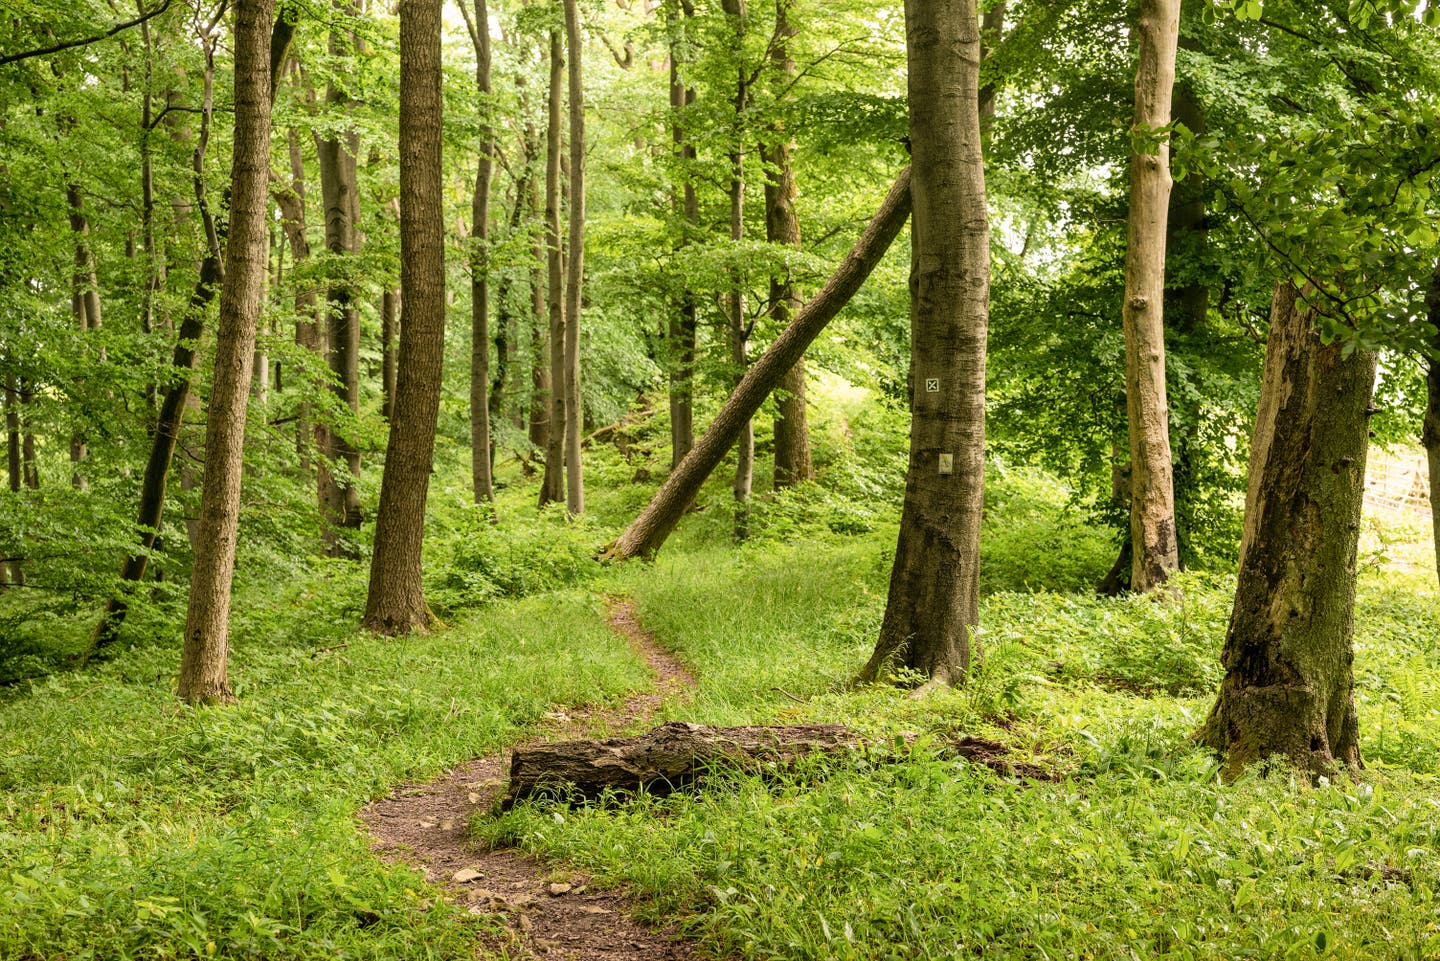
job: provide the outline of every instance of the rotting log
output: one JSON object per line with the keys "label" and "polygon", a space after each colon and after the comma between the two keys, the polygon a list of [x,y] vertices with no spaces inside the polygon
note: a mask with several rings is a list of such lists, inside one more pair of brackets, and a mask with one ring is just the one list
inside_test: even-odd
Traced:
{"label": "rotting log", "polygon": [[643,788],[655,794],[666,794],[692,783],[718,765],[789,764],[816,753],[832,755],[863,751],[867,742],[841,724],[775,726],[711,727],[672,721],[636,737],[554,742],[515,750],[511,761],[509,788],[502,806],[508,809],[517,800],[554,793],[594,800],[607,792],[631,792]]}
{"label": "rotting log", "polygon": [[[508,791],[500,805],[507,810],[520,800],[544,795],[591,800],[611,794],[630,794],[642,789],[662,796],[694,784],[716,768],[766,769],[785,768],[811,755],[838,756],[857,754],[906,757],[917,736],[908,733],[886,742],[868,741],[842,724],[712,727],[672,721],[639,736],[598,740],[571,740],[515,749],[512,758]],[[1004,744],[967,736],[947,745],[936,745],[937,753],[989,768],[999,774],[1039,780],[1055,780],[1057,772],[1010,758],[1011,748]]]}

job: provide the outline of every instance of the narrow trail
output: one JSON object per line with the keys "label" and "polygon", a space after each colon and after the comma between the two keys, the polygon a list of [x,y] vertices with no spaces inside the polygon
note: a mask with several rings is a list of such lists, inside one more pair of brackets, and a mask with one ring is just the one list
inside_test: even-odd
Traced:
{"label": "narrow trail", "polygon": [[[633,918],[631,901],[621,892],[589,889],[587,879],[571,872],[557,872],[514,850],[482,851],[467,838],[467,824],[472,813],[490,808],[505,788],[511,750],[469,761],[429,783],[406,785],[363,809],[359,815],[385,861],[408,863],[423,869],[427,880],[444,886],[453,899],[478,914],[497,914],[505,920],[507,939],[488,946],[511,957],[573,961],[698,961],[700,954],[671,927],[658,929],[643,925]],[[658,677],[654,691],[631,695],[620,705],[553,713],[551,721],[530,743],[595,736],[651,719],[665,700],[687,698],[695,686],[695,677],[639,625],[633,601],[611,599],[607,624],[644,658]],[[559,873],[564,875],[562,884],[552,884]]]}

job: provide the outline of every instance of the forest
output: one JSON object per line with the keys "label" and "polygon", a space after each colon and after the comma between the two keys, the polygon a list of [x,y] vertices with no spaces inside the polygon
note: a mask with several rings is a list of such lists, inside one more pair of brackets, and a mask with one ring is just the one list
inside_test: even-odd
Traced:
{"label": "forest", "polygon": [[1410,0],[8,0],[0,5],[0,400],[6,440],[0,547],[0,959],[1028,959],[1440,959],[1440,6]]}

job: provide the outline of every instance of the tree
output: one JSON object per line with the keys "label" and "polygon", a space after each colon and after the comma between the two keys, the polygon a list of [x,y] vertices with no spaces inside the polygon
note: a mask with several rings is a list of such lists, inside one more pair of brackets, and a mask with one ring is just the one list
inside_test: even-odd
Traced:
{"label": "tree", "polygon": [[848,302],[877,265],[909,217],[911,208],[911,170],[904,169],[842,264],[742,378],[708,428],[679,465],[675,467],[649,503],[617,539],[602,551],[606,559],[621,560],[653,556],[662,546],[707,479],[743,433],[745,426],[823,329]]}
{"label": "tree", "polygon": [[565,66],[560,32],[552,27],[549,34],[549,81],[547,101],[547,120],[544,205],[545,211],[545,240],[547,252],[547,277],[546,296],[548,309],[550,409],[544,473],[540,495],[540,505],[565,500],[565,478],[564,463],[567,405],[565,390],[568,381],[565,361],[566,307],[560,231],[561,179],[560,161],[562,128],[561,105]]}
{"label": "tree", "polygon": [[1252,762],[1277,754],[1315,775],[1332,773],[1337,766],[1356,767],[1360,764],[1357,715],[1353,696],[1353,620],[1357,547],[1368,444],[1368,411],[1375,379],[1375,355],[1342,340],[1323,343],[1314,311],[1292,283],[1281,283],[1274,296],[1261,396],[1252,445],[1245,527],[1234,606],[1221,659],[1227,673],[1199,739],[1227,757],[1227,770],[1233,773]]}
{"label": "tree", "polygon": [[914,199],[911,288],[910,455],[901,525],[880,637],[860,678],[871,681],[898,667],[910,668],[942,685],[964,680],[971,662],[971,633],[978,624],[979,550],[984,478],[986,336],[989,282],[989,232],[978,105],[980,38],[975,0],[906,0],[909,107]]}
{"label": "tree", "polygon": [[[734,112],[730,151],[729,210],[730,241],[737,244],[744,239],[745,165],[746,114],[749,108],[751,79],[743,59],[748,11],[746,0],[722,0],[721,5],[727,16],[733,18],[734,48],[737,58],[737,76],[733,102]],[[742,425],[737,445],[737,461],[732,490],[736,505],[735,531],[737,538],[743,539],[749,534],[749,501],[752,493],[755,452],[753,421],[748,420]],[[730,360],[735,368],[736,384],[743,377],[748,361],[748,340],[751,330],[746,321],[746,300],[742,270],[732,269],[732,287],[727,296],[728,329]]]}
{"label": "tree", "polygon": [[[356,155],[360,141],[355,130],[335,130],[326,135],[316,134],[324,214],[325,247],[330,257],[331,280],[327,288],[328,358],[332,379],[331,386],[339,408],[355,416],[359,409],[359,372],[360,322],[350,264],[358,252],[359,187]],[[341,530],[358,530],[362,522],[357,484],[361,469],[360,452],[346,431],[321,421],[319,434],[320,462],[317,482],[325,550],[329,556],[355,556],[355,548],[341,539]],[[349,111],[350,98],[340,73],[353,59],[358,40],[354,32],[335,25],[329,35],[329,50],[336,72],[327,85],[325,100],[327,110],[345,116]],[[354,9],[349,0],[336,0],[335,16],[349,16]],[[335,475],[336,460],[343,462],[347,477]]]}
{"label": "tree", "polygon": [[[668,47],[670,66],[670,108],[673,157],[681,182],[679,188],[672,190],[672,206],[681,218],[680,248],[687,246],[699,220],[698,199],[690,167],[697,158],[696,148],[686,132],[683,120],[684,110],[695,102],[696,91],[687,85],[682,74],[683,28],[694,15],[693,6],[686,0],[673,0],[666,13],[670,36]],[[694,404],[694,383],[698,321],[695,293],[688,289],[681,291],[677,307],[672,310],[666,334],[671,351],[667,361],[668,397],[671,423],[671,468],[677,467],[694,444],[693,410]]]}
{"label": "tree", "polygon": [[1165,129],[1170,122],[1180,10],[1180,0],[1142,0],[1138,26],[1140,50],[1135,82],[1135,110],[1131,130],[1130,203],[1125,272],[1126,287],[1122,310],[1126,342],[1126,393],[1129,435],[1132,589],[1143,592],[1159,587],[1179,565],[1166,391],[1163,315],[1166,242],[1171,180]]}
{"label": "tree", "polygon": [[230,221],[221,290],[215,368],[206,433],[206,455],[195,567],[191,579],[178,691],[180,697],[191,704],[234,701],[228,681],[228,617],[238,529],[245,425],[258,318],[268,263],[267,227],[271,112],[269,81],[271,0],[237,0],[234,46],[235,130],[231,177]]}
{"label": "tree", "polygon": [[1428,301],[1430,323],[1436,327],[1436,334],[1430,345],[1433,353],[1426,366],[1426,407],[1422,430],[1422,441],[1427,453],[1430,501],[1434,544],[1437,560],[1437,571],[1440,571],[1440,262],[1437,263],[1430,287]]}
{"label": "tree", "polygon": [[[774,486],[780,488],[808,481],[814,476],[810,455],[805,389],[806,372],[803,357],[786,375],[781,384],[774,427]],[[801,242],[800,226],[794,207],[796,187],[791,161],[792,145],[782,126],[777,123],[768,131],[772,141],[761,151],[767,174],[765,188],[767,241],[798,249]],[[790,0],[776,0],[776,20],[771,55],[782,91],[794,83],[797,69],[789,54],[788,40],[795,32],[789,21]],[[783,327],[801,303],[788,270],[782,275],[772,275],[769,297],[772,316]]]}
{"label": "tree", "polygon": [[429,626],[422,579],[422,551],[426,505],[438,414],[444,349],[445,289],[442,182],[441,0],[400,0],[401,94],[399,124],[400,135],[401,329],[396,393],[386,455],[363,626],[374,632],[393,635]]}
{"label": "tree", "polygon": [[581,450],[583,415],[581,388],[580,327],[582,302],[581,291],[584,272],[585,178],[585,135],[583,77],[583,48],[577,0],[563,0],[568,55],[570,191],[569,198],[567,273],[565,286],[564,381],[566,485],[567,510],[574,516],[584,512],[584,490]]}
{"label": "tree", "polygon": [[491,95],[491,44],[487,0],[475,0],[474,18],[466,17],[477,55],[476,86],[482,114],[480,156],[472,199],[471,295],[472,299],[470,400],[472,487],[476,503],[494,500],[490,412],[489,249],[490,237],[489,212],[495,141]]}

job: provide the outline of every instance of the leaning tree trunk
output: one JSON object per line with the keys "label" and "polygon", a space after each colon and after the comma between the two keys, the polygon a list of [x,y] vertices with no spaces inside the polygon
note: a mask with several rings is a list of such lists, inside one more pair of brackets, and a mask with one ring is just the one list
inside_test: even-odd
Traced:
{"label": "leaning tree trunk", "polygon": [[[777,489],[803,483],[813,477],[809,443],[805,388],[806,374],[803,356],[781,381],[774,425],[774,485]],[[768,174],[765,186],[767,241],[797,249],[801,246],[800,227],[793,204],[796,192],[788,134],[777,124],[769,131],[774,140],[761,154]],[[787,39],[795,34],[787,19],[791,0],[776,0],[775,42],[771,54],[781,83],[787,88],[794,82],[796,63],[789,57]],[[783,328],[801,303],[787,270],[784,274],[772,276],[770,287],[771,314]]]}
{"label": "leaning tree trunk", "polygon": [[494,500],[491,452],[489,330],[489,209],[495,145],[491,96],[491,51],[487,0],[475,0],[472,33],[477,56],[476,83],[482,117],[479,161],[472,199],[473,238],[470,258],[472,303],[470,387],[471,461],[472,494],[476,504]]}
{"label": "leaning tree trunk", "polygon": [[1276,754],[1317,776],[1360,764],[1357,717],[1353,694],[1353,618],[1357,548],[1368,444],[1367,420],[1375,377],[1375,355],[1357,349],[1346,357],[1343,342],[1322,343],[1313,311],[1303,305],[1293,284],[1277,286],[1251,455],[1244,530],[1235,600],[1221,660],[1226,672],[1218,697],[1198,738],[1227,757],[1227,773],[1236,774],[1245,765]]}
{"label": "leaning tree trunk", "polygon": [[234,94],[235,128],[231,179],[230,220],[221,293],[215,368],[206,433],[206,460],[200,513],[198,547],[191,581],[178,690],[179,697],[190,703],[226,702],[235,699],[228,682],[228,621],[239,516],[245,425],[256,331],[268,261],[267,233],[271,111],[268,74],[270,50],[270,18],[274,0],[237,0],[234,45]]}
{"label": "leaning tree trunk", "polygon": [[562,42],[558,31],[552,30],[549,37],[550,65],[547,112],[545,215],[547,258],[547,291],[550,373],[549,421],[544,473],[539,505],[565,501],[565,483],[564,458],[566,431],[566,408],[565,388],[567,381],[565,359],[566,318],[560,228],[561,191],[560,187],[561,119],[562,86],[565,68]]}
{"label": "leaning tree trunk", "polygon": [[975,0],[906,0],[914,208],[911,290],[911,385],[912,419],[906,493],[884,619],[876,648],[860,677],[871,681],[895,667],[908,667],[942,684],[960,682],[970,670],[972,632],[978,623],[979,548],[984,476],[986,335],[988,322],[989,234],[978,105],[980,37]]}
{"label": "leaning tree trunk", "polygon": [[400,167],[402,311],[399,366],[393,417],[387,449],[363,627],[378,633],[394,635],[429,626],[422,581],[422,550],[426,504],[438,415],[444,347],[445,281],[442,180],[441,0],[401,0]]}
{"label": "leaning tree trunk", "polygon": [[584,486],[581,454],[583,421],[581,383],[580,331],[584,261],[585,183],[585,137],[583,83],[583,48],[577,0],[563,0],[568,52],[569,130],[570,184],[565,299],[564,372],[566,490],[567,509],[572,516],[584,513]]}
{"label": "leaning tree trunk", "polygon": [[[1168,140],[1161,134],[1146,152],[1131,154],[1130,204],[1126,259],[1126,288],[1122,311],[1126,345],[1126,388],[1131,464],[1132,590],[1146,592],[1161,586],[1179,566],[1167,408],[1163,315],[1166,235],[1171,183]],[[1181,0],[1142,0],[1139,21],[1140,52],[1135,84],[1135,112],[1131,131],[1133,143],[1151,140],[1170,123]]]}
{"label": "leaning tree trunk", "polygon": [[746,424],[823,329],[848,302],[881,259],[909,216],[911,205],[909,167],[902,172],[862,234],[839,268],[749,370],[719,411],[710,426],[620,538],[604,549],[607,559],[620,560],[651,556],[661,547],[706,480],[740,436]]}
{"label": "leaning tree trunk", "polygon": [[[358,530],[362,521],[357,483],[361,468],[359,451],[354,441],[332,424],[324,424],[319,435],[321,450],[317,487],[322,520],[322,539],[328,557],[356,557],[355,548],[342,537],[342,530]],[[316,138],[325,215],[325,246],[333,257],[353,259],[358,252],[358,176],[356,162],[358,135],[347,130]],[[360,325],[354,287],[346,268],[339,267],[340,279],[332,279],[327,289],[328,355],[336,401],[358,417]],[[339,64],[354,63],[355,33],[335,27],[330,32],[329,51]],[[326,110],[349,117],[349,95],[333,79],[326,89]],[[350,14],[351,8],[348,0],[336,0],[336,16]],[[336,476],[337,462],[343,464],[343,475]]]}
{"label": "leaning tree trunk", "polygon": [[1429,473],[1429,488],[1434,542],[1437,564],[1437,574],[1440,574],[1440,263],[1437,263],[1428,297],[1429,317],[1431,323],[1437,325],[1437,334],[1430,344],[1434,355],[1429,361],[1427,375],[1427,407],[1423,425],[1422,441],[1427,453]]}

